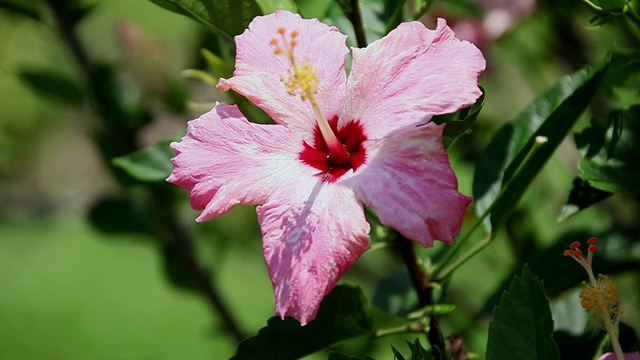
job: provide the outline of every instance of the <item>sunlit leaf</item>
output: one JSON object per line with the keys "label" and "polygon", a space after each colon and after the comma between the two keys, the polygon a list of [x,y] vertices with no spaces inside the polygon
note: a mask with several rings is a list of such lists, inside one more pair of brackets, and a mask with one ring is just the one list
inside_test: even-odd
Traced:
{"label": "sunlit leaf", "polygon": [[47,99],[73,106],[80,106],[84,101],[84,93],[81,86],[74,81],[69,76],[61,74],[49,69],[23,69],[18,72],[18,77],[31,89],[37,94]]}
{"label": "sunlit leaf", "polygon": [[230,39],[242,32],[253,18],[263,13],[256,0],[148,0],[159,6],[173,12],[187,16],[197,21],[206,26],[218,34]]}
{"label": "sunlit leaf", "polygon": [[165,9],[191,18],[204,25],[220,35],[222,35],[228,38],[231,37],[229,35],[212,23],[204,3],[199,0],[148,0]]}
{"label": "sunlit leaf", "polygon": [[255,17],[263,14],[262,10],[255,0],[199,0],[205,5],[212,23],[227,34],[232,37],[241,33],[246,29],[248,25]]}
{"label": "sunlit leaf", "polygon": [[[586,108],[598,88],[609,62],[608,58],[597,66],[585,68],[560,80],[554,87],[536,99],[519,115],[511,122],[504,126],[491,141],[477,164],[474,176],[473,193],[478,214],[482,214],[492,206],[490,216],[484,222],[485,227],[494,233],[504,222],[533,179],[571,129]],[[536,138],[546,139],[546,143],[539,146],[533,153],[529,154],[536,145]]]}
{"label": "sunlit leaf", "polygon": [[250,359],[278,360],[297,359],[340,342],[369,334],[372,329],[372,323],[370,311],[368,304],[360,288],[344,285],[339,285],[329,294],[325,297],[320,307],[317,318],[305,326],[301,326],[295,319],[288,317],[283,320],[278,317],[269,318],[267,326],[261,329],[257,335],[247,339],[240,343],[233,360]]}
{"label": "sunlit leaf", "polygon": [[487,347],[486,360],[512,359],[533,360],[560,360],[558,348],[552,337],[553,329],[553,321],[548,301],[541,281],[532,276],[526,264],[521,275],[514,278],[508,291],[503,294],[499,306],[494,309],[493,318],[489,326],[489,337]]}
{"label": "sunlit leaf", "polygon": [[169,176],[173,169],[173,165],[171,159],[175,154],[169,146],[171,141],[165,140],[156,143],[148,147],[127,155],[115,158],[112,161],[113,164],[127,172],[130,176],[138,180],[146,182],[152,182],[163,181]]}

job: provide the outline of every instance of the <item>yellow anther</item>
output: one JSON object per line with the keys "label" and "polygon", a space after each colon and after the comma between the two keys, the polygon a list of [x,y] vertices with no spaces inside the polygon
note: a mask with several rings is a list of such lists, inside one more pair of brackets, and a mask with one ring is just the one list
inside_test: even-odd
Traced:
{"label": "yellow anther", "polygon": [[[604,328],[607,322],[611,320],[615,322],[619,313],[619,292],[615,284],[607,276],[600,274],[595,284],[593,283],[583,283],[587,286],[580,292],[581,306],[590,314],[593,321],[600,326]],[[609,319],[603,319],[604,315]]]}
{"label": "yellow anther", "polygon": [[270,41],[270,45],[275,45],[273,46],[277,45],[277,40],[275,39],[271,39]]}
{"label": "yellow anther", "polygon": [[[336,157],[336,159],[344,158],[346,153],[342,145],[333,132],[317,101],[316,96],[318,89],[319,78],[315,67],[310,64],[310,60],[308,56],[304,56],[302,61],[298,56],[294,55],[294,49],[298,42],[295,39],[299,36],[299,32],[294,30],[290,32],[291,41],[286,38],[284,28],[280,28],[276,31],[282,36],[282,43],[271,41],[271,45],[276,46],[275,55],[282,54],[288,57],[289,61],[289,67],[285,74],[281,75],[280,80],[284,85],[286,93],[293,96],[299,96],[302,101],[309,101],[317,121],[319,128],[331,155]],[[320,91],[321,95],[325,92]]]}

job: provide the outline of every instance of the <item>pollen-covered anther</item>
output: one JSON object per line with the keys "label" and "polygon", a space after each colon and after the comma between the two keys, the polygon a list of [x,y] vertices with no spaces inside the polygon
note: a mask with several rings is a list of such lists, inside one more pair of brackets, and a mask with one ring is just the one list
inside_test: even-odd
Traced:
{"label": "pollen-covered anther", "polygon": [[591,314],[591,319],[602,328],[607,321],[601,317],[606,316],[615,323],[620,312],[619,307],[620,302],[618,298],[619,292],[615,284],[605,275],[599,274],[596,283],[582,283],[587,286],[580,292],[581,305],[587,312]]}
{"label": "pollen-covered anther", "polygon": [[289,60],[289,66],[285,74],[281,75],[280,80],[284,84],[286,92],[290,95],[295,95],[300,97],[304,101],[308,100],[314,105],[318,104],[315,97],[320,79],[317,75],[317,71],[315,67],[309,63],[310,60],[308,56],[303,56],[302,59],[294,54],[294,50],[298,43],[299,32],[294,30],[290,32],[288,37],[284,28],[279,28],[278,31],[282,40],[271,39],[270,44],[275,47],[274,53],[277,55],[285,55]]}
{"label": "pollen-covered anther", "polygon": [[320,81],[316,67],[310,63],[310,58],[305,55],[301,58],[294,54],[294,50],[298,43],[300,33],[294,30],[289,33],[290,39],[287,39],[285,28],[279,28],[278,31],[282,39],[282,43],[270,41],[272,45],[276,46],[276,54],[282,54],[288,57],[289,65],[285,74],[281,75],[280,79],[288,95],[299,96],[302,101],[309,101],[322,136],[325,141],[330,155],[334,160],[335,163],[344,163],[349,156],[344,146],[339,140],[328,122],[316,97],[317,94],[323,95],[325,91],[318,91],[318,85]]}

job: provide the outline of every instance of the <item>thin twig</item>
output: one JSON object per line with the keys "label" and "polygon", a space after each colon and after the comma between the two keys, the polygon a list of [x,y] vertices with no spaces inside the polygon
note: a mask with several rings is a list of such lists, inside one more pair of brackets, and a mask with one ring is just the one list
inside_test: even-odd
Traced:
{"label": "thin twig", "polygon": [[67,2],[63,1],[49,0],[45,0],[51,10],[59,28],[61,36],[66,43],[72,53],[74,58],[82,69],[84,73],[88,75],[91,63],[86,51],[82,45],[75,30],[76,22],[68,8],[66,7]]}
{"label": "thin twig", "polygon": [[351,13],[349,14],[349,18],[354,28],[357,43],[358,47],[362,48],[367,46],[366,36],[365,33],[360,11],[359,4],[358,0],[350,0],[351,9]]}
{"label": "thin twig", "polygon": [[[409,272],[411,280],[418,297],[419,308],[425,307],[433,304],[433,289],[430,285],[429,276],[419,262],[413,243],[409,239],[399,234],[397,238],[400,254]],[[431,314],[429,318],[428,340],[432,348],[434,359],[444,359],[444,340],[440,331],[436,314]]]}

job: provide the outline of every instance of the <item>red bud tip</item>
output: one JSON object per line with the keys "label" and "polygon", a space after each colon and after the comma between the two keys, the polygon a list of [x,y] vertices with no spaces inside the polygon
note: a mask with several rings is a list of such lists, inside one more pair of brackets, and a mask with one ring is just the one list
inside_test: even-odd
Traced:
{"label": "red bud tip", "polygon": [[599,249],[597,245],[591,245],[590,247],[589,245],[588,251],[591,253],[595,253]]}
{"label": "red bud tip", "polygon": [[589,245],[595,245],[598,241],[598,239],[594,237],[592,237],[587,241]]}
{"label": "red bud tip", "polygon": [[565,250],[563,255],[566,256],[572,256],[574,255],[574,251],[572,250]]}
{"label": "red bud tip", "polygon": [[580,244],[580,242],[576,241],[570,244],[570,248],[575,249],[579,248]]}
{"label": "red bud tip", "polygon": [[574,256],[579,257],[583,256],[582,255],[582,251],[580,250],[575,250],[574,252]]}

